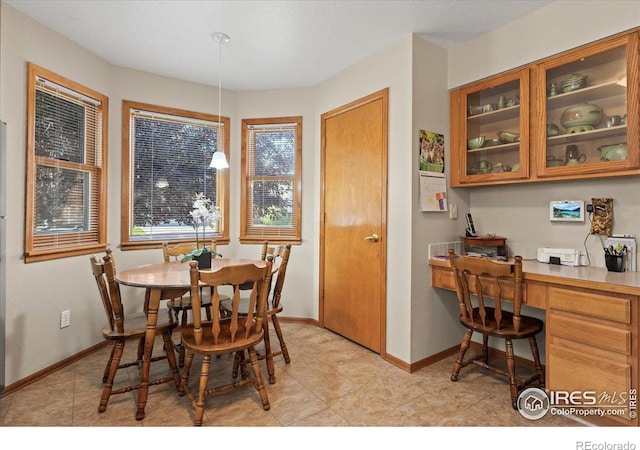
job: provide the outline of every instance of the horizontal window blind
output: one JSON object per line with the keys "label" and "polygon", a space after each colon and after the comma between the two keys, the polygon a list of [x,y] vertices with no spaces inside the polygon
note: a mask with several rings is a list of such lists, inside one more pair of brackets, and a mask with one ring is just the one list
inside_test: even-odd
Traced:
{"label": "horizontal window blind", "polygon": [[300,221],[299,165],[300,151],[299,146],[301,122],[245,123],[244,133],[245,173],[244,219],[242,237],[278,240],[296,239],[300,237],[299,225]]}
{"label": "horizontal window blind", "polygon": [[[132,108],[129,115],[130,192],[129,242],[174,240],[196,240],[196,232],[191,214],[195,195],[201,193],[216,205],[220,205],[218,172],[208,166],[213,154],[225,138],[224,124],[198,118]],[[220,237],[223,220],[204,226],[200,223],[198,239],[209,238]]]}
{"label": "horizontal window blind", "polygon": [[34,136],[35,173],[31,174],[34,186],[32,203],[31,248],[27,248],[27,253],[100,244],[101,237],[101,203],[103,102],[41,77],[37,77],[35,85]]}

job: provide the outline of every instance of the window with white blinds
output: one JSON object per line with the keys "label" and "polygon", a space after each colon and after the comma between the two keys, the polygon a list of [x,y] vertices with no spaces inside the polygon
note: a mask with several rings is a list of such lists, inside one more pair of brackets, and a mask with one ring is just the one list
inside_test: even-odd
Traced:
{"label": "window with white blinds", "polygon": [[107,97],[35,65],[28,64],[28,94],[27,207],[25,226],[25,263],[91,253],[106,246],[106,118],[108,114],[108,101]]}
{"label": "window with white blinds", "polygon": [[216,222],[198,226],[198,239],[228,239],[227,228],[227,192],[228,178],[227,171],[219,171],[208,166],[217,148],[227,148],[226,135],[230,119],[222,117],[219,123],[217,116],[158,106],[125,101],[123,105],[123,171],[122,248],[141,248],[152,246],[164,241],[196,241],[196,232],[191,214],[196,194],[202,194],[221,210],[221,218]]}
{"label": "window with white blinds", "polygon": [[302,116],[291,117],[259,119],[243,119],[242,124],[242,155],[241,242],[253,242],[267,239],[276,242],[301,242],[301,186]]}

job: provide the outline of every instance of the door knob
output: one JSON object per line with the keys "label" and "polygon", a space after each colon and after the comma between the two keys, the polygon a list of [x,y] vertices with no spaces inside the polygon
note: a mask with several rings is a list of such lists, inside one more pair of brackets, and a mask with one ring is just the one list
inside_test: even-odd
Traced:
{"label": "door knob", "polygon": [[375,233],[370,236],[365,237],[364,239],[368,241],[377,242],[379,241],[379,236]]}

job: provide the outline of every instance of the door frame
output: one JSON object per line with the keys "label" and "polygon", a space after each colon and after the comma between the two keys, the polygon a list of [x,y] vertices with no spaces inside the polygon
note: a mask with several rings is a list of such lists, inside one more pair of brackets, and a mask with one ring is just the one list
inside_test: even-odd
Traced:
{"label": "door frame", "polygon": [[381,247],[380,270],[382,277],[380,291],[380,357],[386,357],[386,312],[387,298],[386,294],[387,288],[387,215],[388,211],[387,200],[388,190],[387,186],[388,182],[388,101],[389,87],[383,89],[329,111],[321,114],[320,196],[319,271],[319,326],[324,328],[324,285],[325,275],[324,271],[325,257],[324,253],[325,235],[325,200],[326,178],[325,174],[326,166],[326,141],[325,137],[326,129],[326,120],[375,101],[381,100],[383,109],[382,132],[382,157],[381,169],[383,178],[381,192],[381,236],[380,243]]}

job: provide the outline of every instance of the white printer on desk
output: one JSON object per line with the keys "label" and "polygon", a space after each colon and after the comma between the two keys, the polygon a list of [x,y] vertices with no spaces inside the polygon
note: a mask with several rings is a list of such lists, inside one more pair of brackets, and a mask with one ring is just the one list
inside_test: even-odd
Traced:
{"label": "white printer on desk", "polygon": [[558,258],[559,264],[569,266],[579,266],[585,264],[581,264],[581,251],[575,249],[563,248],[538,248],[537,259],[539,262],[546,263],[554,263],[552,259]]}

